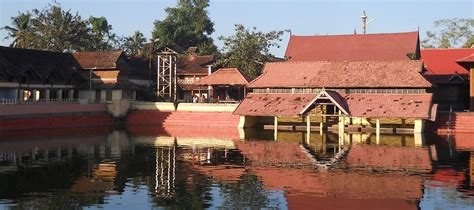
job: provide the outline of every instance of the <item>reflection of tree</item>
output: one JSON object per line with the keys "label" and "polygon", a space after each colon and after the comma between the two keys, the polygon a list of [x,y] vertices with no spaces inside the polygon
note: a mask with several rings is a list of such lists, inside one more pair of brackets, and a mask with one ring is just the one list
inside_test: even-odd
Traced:
{"label": "reflection of tree", "polygon": [[263,184],[258,178],[258,177],[252,174],[247,173],[242,176],[240,181],[236,183],[222,183],[220,187],[221,187],[222,192],[220,193],[224,194],[224,198],[223,207],[233,209],[238,209],[244,207],[258,208],[262,208],[267,207],[268,202],[267,197],[263,188]]}

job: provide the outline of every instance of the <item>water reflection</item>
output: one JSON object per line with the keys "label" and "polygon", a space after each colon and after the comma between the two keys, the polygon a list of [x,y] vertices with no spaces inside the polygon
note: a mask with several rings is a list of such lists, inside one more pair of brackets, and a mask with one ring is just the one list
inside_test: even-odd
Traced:
{"label": "water reflection", "polygon": [[378,141],[374,134],[346,134],[342,137],[332,133],[279,132],[276,139],[272,131],[222,129],[169,127],[163,128],[141,126],[119,131],[109,128],[97,128],[1,133],[0,150],[0,207],[39,208],[73,208],[90,207],[134,209],[165,207],[189,209],[214,208],[240,208],[341,209],[352,208],[365,209],[472,208],[474,204],[473,176],[474,172],[474,143],[469,135],[446,136],[422,135],[383,135]]}

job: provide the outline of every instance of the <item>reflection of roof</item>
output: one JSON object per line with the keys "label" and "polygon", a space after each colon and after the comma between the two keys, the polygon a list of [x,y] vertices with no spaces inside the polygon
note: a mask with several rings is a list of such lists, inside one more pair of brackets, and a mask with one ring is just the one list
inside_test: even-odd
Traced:
{"label": "reflection of roof", "polygon": [[428,70],[428,74],[441,75],[446,75],[446,74],[450,75],[455,73],[462,74],[468,74],[468,71],[456,62],[459,60],[473,54],[474,52],[474,48],[465,48],[463,49],[427,49],[421,50],[421,59],[423,60],[425,68]]}
{"label": "reflection of roof", "polygon": [[408,54],[417,52],[418,44],[418,32],[406,32],[404,33],[370,34],[343,35],[311,36],[291,36],[288,45],[285,55],[291,61],[346,61],[369,60],[409,60]]}
{"label": "reflection of roof", "polygon": [[299,114],[304,109],[306,105],[314,99],[318,95],[314,94],[291,94],[265,93],[249,93],[236,109],[233,113],[238,115],[255,116],[295,116]]}
{"label": "reflection of roof", "polygon": [[267,63],[264,68],[262,75],[249,84],[249,88],[267,88],[282,87],[286,88],[299,87],[309,87],[344,88],[391,87],[398,87],[423,88],[433,86],[429,82],[424,79],[420,72],[422,69],[422,63],[418,61],[364,61],[342,62],[287,62]]}
{"label": "reflection of roof", "polygon": [[91,52],[77,52],[73,54],[73,55],[79,63],[83,69],[90,69],[94,68],[101,69],[112,69],[117,67],[116,64],[117,61],[124,51],[120,50],[115,50],[117,51]]}
{"label": "reflection of roof", "polygon": [[415,147],[404,147],[382,146],[356,145],[352,145],[348,153],[347,160],[348,164],[352,167],[373,167],[385,169],[406,170],[416,170],[429,171],[432,169],[429,151],[425,148]]}
{"label": "reflection of roof", "polygon": [[189,55],[187,56],[178,56],[177,61],[177,74],[180,75],[207,75],[208,73],[208,69],[205,65],[209,63],[214,59],[214,55],[205,55],[201,56],[193,55]]}
{"label": "reflection of roof", "polygon": [[224,68],[218,70],[210,75],[203,78],[194,83],[200,85],[246,85],[249,83],[250,79],[243,73],[238,69],[236,68]]}
{"label": "reflection of roof", "polygon": [[289,142],[263,141],[246,141],[238,140],[234,142],[236,146],[241,152],[241,154],[245,156],[245,158],[249,160],[253,166],[260,166],[258,165],[271,166],[269,165],[275,166],[282,165],[280,166],[297,165],[304,165],[308,166],[314,164],[314,160],[308,154],[304,152],[299,143]]}
{"label": "reflection of roof", "polygon": [[[355,94],[340,94],[334,91],[327,91],[331,93],[333,98],[337,98],[336,102],[347,111],[350,116],[357,117],[386,117],[409,118],[421,118],[425,119],[430,118],[431,108],[431,102],[432,94]],[[311,105],[310,103],[316,101],[317,94],[291,94],[283,93],[279,94],[273,93],[250,93],[238,107],[233,114],[251,116],[295,116],[303,113],[307,107]]]}
{"label": "reflection of roof", "polygon": [[213,179],[221,182],[230,183],[236,183],[241,180],[241,176],[245,173],[245,169],[246,168],[233,165],[220,165],[212,166],[196,165],[193,167],[199,171],[199,172],[207,175],[213,177]]}

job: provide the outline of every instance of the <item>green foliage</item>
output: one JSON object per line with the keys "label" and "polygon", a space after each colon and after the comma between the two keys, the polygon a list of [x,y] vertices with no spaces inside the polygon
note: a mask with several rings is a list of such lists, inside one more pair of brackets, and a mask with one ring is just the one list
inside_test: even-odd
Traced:
{"label": "green foliage", "polygon": [[427,48],[453,48],[462,47],[467,48],[471,47],[474,42],[474,38],[472,28],[474,25],[474,19],[463,19],[454,18],[448,19],[438,20],[434,22],[434,26],[438,31],[428,31],[426,34],[428,38],[422,41],[422,47]]}
{"label": "green foliage", "polygon": [[282,41],[281,37],[285,31],[272,31],[267,33],[256,31],[256,27],[254,27],[250,30],[241,25],[235,25],[235,34],[229,37],[220,36],[218,40],[222,40],[224,44],[222,56],[218,60],[219,64],[225,67],[236,67],[247,74],[247,75],[253,79],[260,75],[265,62],[269,61],[274,56],[270,54],[270,48],[275,47],[279,48],[278,42]]}
{"label": "green foliage", "polygon": [[31,36],[33,35],[31,32],[32,28],[31,13],[28,12],[24,13],[19,13],[17,17],[12,17],[12,26],[7,26],[0,28],[8,31],[8,36],[4,39],[9,38],[9,37],[13,39],[13,41],[10,45],[10,47],[26,48],[30,46],[32,41]]}
{"label": "green foliage", "polygon": [[214,31],[214,24],[210,19],[206,10],[209,5],[209,0],[179,0],[177,7],[171,8],[172,7],[166,9],[167,17],[163,20],[156,20],[154,23],[154,29],[152,33],[152,40],[159,39],[158,47],[168,47],[179,53],[184,53],[188,48],[197,46],[200,54],[212,54],[217,51],[217,47],[214,45],[213,40],[210,36]]}
{"label": "green foliage", "polygon": [[123,41],[122,48],[125,52],[128,55],[140,57],[144,57],[145,55],[145,45],[146,39],[145,39],[143,34],[139,31],[135,31],[135,33],[131,36],[123,38]]}
{"label": "green foliage", "polygon": [[36,9],[22,13],[15,17],[12,17],[12,25],[1,28],[8,31],[8,37],[13,39],[11,46],[21,48],[35,49],[55,51],[61,52],[66,51],[78,51],[95,50],[99,51],[108,50],[112,50],[117,43],[116,35],[111,32],[112,28],[108,23],[106,17],[91,17],[87,20],[83,20],[78,13],[74,14],[69,10],[65,11],[57,6],[51,6],[41,10]]}
{"label": "green foliage", "polygon": [[90,42],[90,30],[87,25],[87,22],[83,20],[78,14],[73,14],[69,11],[64,11],[59,7],[54,6],[41,10],[33,10],[34,18],[33,18],[34,44],[34,49],[39,49],[55,51],[72,51],[76,50],[80,51],[87,50],[88,43]]}
{"label": "green foliage", "polygon": [[91,41],[89,46],[89,50],[104,51],[111,50],[115,47],[114,46],[118,44],[118,41],[115,34],[111,32],[112,30],[112,26],[108,24],[108,22],[106,18],[102,16],[103,17],[93,17],[91,16],[88,20],[89,25],[90,23],[91,31]]}

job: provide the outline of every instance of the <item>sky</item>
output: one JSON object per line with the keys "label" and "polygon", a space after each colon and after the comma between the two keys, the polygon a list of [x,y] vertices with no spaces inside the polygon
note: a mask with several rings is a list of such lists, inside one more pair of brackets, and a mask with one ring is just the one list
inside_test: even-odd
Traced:
{"label": "sky", "polygon": [[[233,34],[235,24],[242,24],[248,27],[256,26],[259,31],[285,30],[290,29],[293,35],[318,35],[352,34],[355,30],[361,34],[361,12],[366,11],[369,19],[375,19],[368,26],[367,33],[384,33],[414,31],[420,29],[420,38],[424,40],[426,31],[433,30],[433,21],[448,18],[474,18],[474,0],[373,0],[211,0],[208,10],[210,18],[215,24],[215,31],[212,35],[218,47],[222,48],[222,42],[216,39],[221,35],[228,36]],[[165,18],[165,8],[175,6],[177,0],[0,0],[0,27],[11,25],[11,17],[28,10],[45,8],[49,5],[55,5],[55,1],[64,9],[69,9],[73,12],[77,12],[84,18],[91,16],[105,16],[113,28],[113,32],[120,36],[129,36],[135,31],[141,31],[146,37],[150,38],[154,20]],[[281,47],[272,49],[272,53],[279,57],[283,57],[290,34],[286,33],[282,38]],[[6,30],[0,30],[0,45],[8,46],[12,40],[4,39],[7,35]]]}

